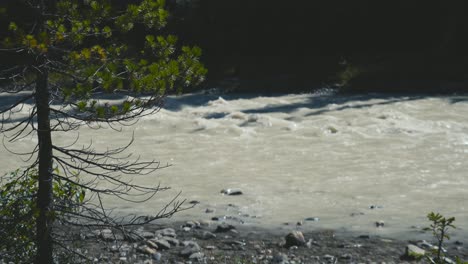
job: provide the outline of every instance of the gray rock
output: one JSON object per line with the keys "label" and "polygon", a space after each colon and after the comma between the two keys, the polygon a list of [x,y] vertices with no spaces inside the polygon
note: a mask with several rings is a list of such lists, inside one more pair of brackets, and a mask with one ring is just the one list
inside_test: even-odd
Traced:
{"label": "gray rock", "polygon": [[152,255],[156,253],[157,253],[156,250],[146,245],[142,245],[144,246],[139,246],[137,249],[137,251],[145,254]]}
{"label": "gray rock", "polygon": [[225,195],[242,195],[243,193],[240,189],[234,188],[230,188],[228,189],[224,189],[220,192],[223,193]]}
{"label": "gray rock", "polygon": [[104,229],[100,231],[100,235],[99,235],[103,240],[107,241],[111,241],[115,240],[115,237],[112,231],[113,230],[108,229]]}
{"label": "gray rock", "polygon": [[405,252],[406,256],[412,259],[418,259],[422,257],[426,254],[426,252],[425,250],[418,247],[410,244],[406,246],[406,250]]}
{"label": "gray rock", "polygon": [[158,245],[154,242],[150,240],[146,240],[148,241],[145,241],[146,245],[152,248],[157,249],[159,248]]}
{"label": "gray rock", "polygon": [[306,242],[302,232],[298,231],[293,231],[286,235],[285,240],[286,242],[284,246],[287,248],[291,247],[292,246],[302,246],[306,244]]}
{"label": "gray rock", "polygon": [[182,229],[184,232],[188,232],[191,231],[191,228],[186,226],[187,227],[183,227]]}
{"label": "gray rock", "polygon": [[182,242],[184,246],[185,247],[181,250],[180,255],[188,257],[186,256],[189,256],[193,254],[193,253],[200,252],[201,248],[200,247],[196,242],[192,241],[186,241]]}
{"label": "gray rock", "polygon": [[177,235],[176,234],[175,230],[172,228],[166,228],[164,229],[158,230],[155,232],[156,236],[158,236],[171,237],[176,238]]}
{"label": "gray rock", "polygon": [[191,260],[196,260],[201,261],[204,257],[204,253],[200,252],[198,252],[191,254],[188,258]]}
{"label": "gray rock", "polygon": [[162,238],[154,238],[156,239],[152,239],[148,241],[154,242],[157,246],[159,250],[160,249],[166,250],[171,248],[171,247],[170,243],[166,240]]}
{"label": "gray rock", "polygon": [[229,225],[229,224],[224,223],[222,224],[217,226],[216,230],[214,231],[217,233],[227,232],[233,230],[235,230],[235,227],[233,225]]}
{"label": "gray rock", "polygon": [[309,217],[304,219],[306,220],[304,221],[311,221],[316,222],[320,220],[318,217]]}

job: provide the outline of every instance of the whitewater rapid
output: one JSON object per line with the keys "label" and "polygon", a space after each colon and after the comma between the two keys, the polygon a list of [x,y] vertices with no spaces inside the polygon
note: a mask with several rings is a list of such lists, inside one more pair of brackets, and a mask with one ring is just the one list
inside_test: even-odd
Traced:
{"label": "whitewater rapid", "polygon": [[[292,226],[310,216],[318,221],[304,221],[304,228],[325,228],[391,236],[416,233],[423,227],[429,225],[425,216],[432,211],[456,217],[456,225],[460,228],[458,236],[467,236],[468,229],[468,96],[458,96],[336,95],[331,93],[293,94],[265,96],[248,94],[238,95],[200,93],[168,97],[164,107],[156,114],[144,117],[134,127],[125,127],[121,133],[109,129],[93,130],[83,127],[80,131],[54,134],[55,140],[63,144],[73,142],[79,132],[79,140],[84,144],[92,139],[96,147],[118,146],[126,143],[133,132],[136,138],[131,150],[147,159],[154,159],[172,165],[151,175],[133,178],[135,182],[147,185],[160,184],[173,187],[145,204],[128,204],[117,199],[108,199],[107,204],[118,212],[144,214],[153,214],[167,200],[182,190],[180,198],[200,202],[195,208],[179,213],[173,218],[195,220],[227,215],[249,224],[275,228],[288,221]],[[23,164],[21,160],[2,148],[0,152],[0,166],[5,173]],[[240,188],[244,194],[237,196],[223,196],[220,191],[226,188]],[[26,149],[36,139],[27,138],[15,144],[15,149]],[[384,220],[384,228],[376,228],[375,221]],[[216,212],[206,214],[207,208]]]}

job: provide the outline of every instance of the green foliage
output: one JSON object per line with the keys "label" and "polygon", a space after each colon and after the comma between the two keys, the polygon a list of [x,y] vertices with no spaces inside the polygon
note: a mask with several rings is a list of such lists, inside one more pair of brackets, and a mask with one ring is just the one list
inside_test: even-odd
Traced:
{"label": "green foliage", "polygon": [[[127,115],[138,108],[151,106],[158,103],[153,100],[141,100],[137,106],[135,99],[109,105],[98,103],[92,104],[93,96],[102,92],[109,93],[140,94],[160,96],[172,91],[179,92],[185,87],[198,85],[207,73],[206,68],[200,63],[201,49],[197,47],[182,47],[180,51],[177,50],[177,37],[170,35],[166,36],[155,34],[167,24],[168,13],[164,8],[165,0],[144,0],[125,6],[114,4],[109,0],[60,0],[55,3],[38,4],[55,13],[46,13],[30,18],[37,21],[33,29],[19,17],[11,16],[12,20],[8,27],[9,35],[2,39],[1,48],[22,48],[17,54],[24,57],[25,65],[25,75],[34,74],[35,68],[45,67],[54,79],[49,79],[58,89],[58,94],[68,103],[89,120],[100,121]],[[129,45],[128,39],[136,36],[142,37],[140,41],[143,45]],[[130,33],[138,26],[145,29],[145,33]],[[49,61],[48,65],[35,65],[39,61]],[[27,7],[29,1],[18,1]],[[32,63],[36,67],[29,67]]]}
{"label": "green foliage", "polygon": [[[446,263],[444,259],[445,255],[442,248],[444,241],[451,239],[447,232],[451,229],[457,229],[453,224],[454,220],[455,222],[455,217],[445,218],[442,214],[432,212],[427,215],[428,220],[432,222],[430,226],[430,230],[432,230],[433,235],[436,239],[438,243],[437,248],[432,251],[433,258],[429,258],[432,262],[438,264],[442,264]],[[464,262],[457,258],[456,260],[457,264],[465,264],[468,262]]]}
{"label": "green foliage", "polygon": [[338,81],[340,85],[341,86],[345,86],[349,85],[351,81],[363,73],[363,70],[356,66],[349,64],[348,64],[344,70],[338,74]]}
{"label": "green foliage", "polygon": [[[0,250],[6,262],[23,263],[31,263],[36,252],[35,235],[36,237],[36,220],[38,216],[36,193],[38,189],[38,182],[37,184],[38,173],[36,169],[31,169],[28,171],[23,171],[17,170],[3,177],[0,188],[0,236],[9,239],[4,239],[0,245]],[[86,195],[84,189],[75,184],[55,178],[53,184],[54,208],[55,208],[53,218],[58,219],[62,218],[66,212],[71,212],[79,210],[79,207],[85,200]]]}

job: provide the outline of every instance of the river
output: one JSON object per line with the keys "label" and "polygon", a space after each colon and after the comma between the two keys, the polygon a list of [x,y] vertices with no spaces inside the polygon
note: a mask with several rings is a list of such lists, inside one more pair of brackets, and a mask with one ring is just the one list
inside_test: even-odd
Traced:
{"label": "river", "polygon": [[[352,232],[398,236],[416,233],[424,226],[429,226],[426,214],[432,211],[456,217],[455,225],[460,228],[456,236],[468,236],[468,96],[382,95],[337,95],[327,91],[310,94],[289,94],[266,96],[248,94],[238,95],[202,93],[168,97],[164,108],[154,115],[143,117],[134,127],[127,127],[120,133],[109,129],[97,130],[82,128],[76,132],[53,134],[56,141],[65,144],[74,141],[78,132],[83,145],[92,138],[96,147],[118,146],[128,142],[129,135],[134,132],[136,138],[131,150],[147,159],[155,159],[173,165],[152,174],[134,178],[135,182],[147,185],[160,184],[173,187],[145,204],[128,204],[116,199],[107,199],[108,206],[115,207],[117,212],[145,214],[154,213],[169,198],[181,191],[181,198],[201,202],[194,208],[176,215],[174,219],[206,219],[221,215],[234,216],[247,224],[268,227],[282,226],[285,221],[294,224],[309,217],[319,221],[304,221],[304,228],[330,228]],[[0,153],[0,167],[6,172],[22,165],[22,160],[3,149]],[[219,191],[227,188],[240,188],[244,194],[236,196],[224,196]],[[36,139],[27,137],[14,145],[14,149],[26,149]],[[384,228],[376,228],[375,221],[384,220]],[[206,208],[214,209],[215,213],[205,213]]]}

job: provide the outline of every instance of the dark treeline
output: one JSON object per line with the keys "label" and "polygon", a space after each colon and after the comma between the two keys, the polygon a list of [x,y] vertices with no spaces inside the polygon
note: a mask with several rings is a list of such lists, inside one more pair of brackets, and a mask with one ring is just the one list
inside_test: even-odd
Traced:
{"label": "dark treeline", "polygon": [[351,1],[347,0],[312,1],[242,0],[199,0],[177,5],[172,2],[171,7],[175,22],[172,29],[187,42],[196,43],[203,48],[207,65],[210,71],[210,79],[213,83],[226,78],[237,77],[240,81],[240,90],[261,89],[272,91],[308,90],[328,84],[342,84],[347,90],[398,91],[423,92],[427,91],[450,92],[463,89],[468,78],[468,17],[466,13],[468,3],[462,0],[438,1],[412,1],[402,0],[386,1],[364,0]]}
{"label": "dark treeline", "polygon": [[[450,92],[468,89],[468,54],[468,1],[460,0],[419,1],[399,0],[387,1],[365,0],[292,1],[266,0],[167,0],[167,6],[172,14],[168,26],[163,33],[172,33],[179,36],[180,43],[200,45],[204,52],[203,60],[209,70],[208,81],[205,86],[222,86],[240,91],[279,91],[283,92],[308,91],[328,85],[340,85],[344,91],[434,92]],[[12,16],[27,16],[16,0],[4,0],[10,13],[0,16],[0,35],[8,35],[7,26]],[[124,36],[132,47],[141,47],[144,43],[135,43],[137,36]],[[114,4],[127,3],[123,0],[114,0]],[[137,34],[153,33],[142,29]],[[8,60],[3,57],[2,64],[8,64]]]}

